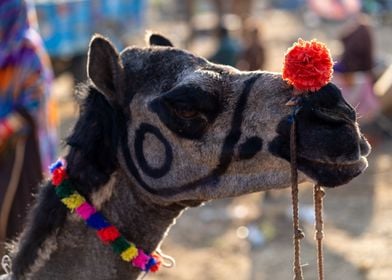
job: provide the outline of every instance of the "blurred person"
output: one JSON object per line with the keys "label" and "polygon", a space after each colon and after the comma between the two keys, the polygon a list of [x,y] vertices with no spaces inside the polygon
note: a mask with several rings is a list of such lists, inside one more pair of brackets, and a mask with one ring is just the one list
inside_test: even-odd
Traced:
{"label": "blurred person", "polygon": [[217,31],[218,41],[218,45],[217,49],[213,55],[208,59],[215,63],[228,65],[232,66],[236,66],[241,52],[241,46],[239,42],[231,36],[227,28],[220,24]]}
{"label": "blurred person", "polygon": [[35,188],[42,178],[43,171],[42,166],[46,167],[52,162],[56,153],[55,144],[55,134],[53,114],[49,114],[49,110],[53,110],[48,104],[52,75],[49,59],[44,50],[40,36],[30,25],[29,12],[34,12],[30,3],[27,4],[24,0],[0,0],[0,242],[13,237],[21,230],[28,205],[31,201]]}
{"label": "blurred person", "polygon": [[374,46],[372,30],[371,26],[367,17],[361,13],[352,17],[343,29],[340,39],[343,47],[343,52],[340,58],[334,67],[335,72],[334,77],[334,82],[342,88],[342,92],[347,101],[351,104],[356,107],[359,118],[359,122],[363,124],[373,122],[380,111],[380,106],[373,90],[373,75],[372,71],[374,64]]}
{"label": "blurred person", "polygon": [[313,13],[322,18],[335,21],[339,21],[344,20],[351,16],[355,15],[359,13],[361,9],[361,0],[324,0],[322,1],[318,0],[307,0],[308,7]]}
{"label": "blurred person", "polygon": [[244,32],[244,49],[241,55],[238,65],[238,69],[250,71],[259,70],[264,68],[265,60],[265,48],[262,41],[260,29],[255,22],[248,21],[245,25]]}
{"label": "blurred person", "polygon": [[[203,5],[211,5],[213,11],[217,18],[217,22],[224,22],[225,15],[229,14],[233,14],[238,16],[241,21],[242,26],[251,13],[254,0],[233,0],[229,1],[225,0],[210,0],[208,1],[204,1]],[[182,6],[182,13],[180,13],[183,18],[187,22],[189,30],[189,35],[186,39],[185,44],[188,47],[195,38],[196,37],[197,27],[193,19],[195,15],[198,11],[198,7],[202,1],[194,0],[177,0],[177,5]]]}
{"label": "blurred person", "polygon": [[219,22],[222,22],[225,14],[234,14],[239,16],[242,24],[246,21],[247,17],[251,14],[251,10],[253,5],[253,0],[233,0],[229,1],[225,0],[212,0],[212,2],[215,8],[218,18]]}
{"label": "blurred person", "polygon": [[340,39],[344,49],[342,54],[338,62],[335,66],[335,70],[343,73],[360,71],[371,72],[373,67],[373,50],[374,46],[372,28],[367,17],[367,16],[361,14],[353,16],[344,27]]}

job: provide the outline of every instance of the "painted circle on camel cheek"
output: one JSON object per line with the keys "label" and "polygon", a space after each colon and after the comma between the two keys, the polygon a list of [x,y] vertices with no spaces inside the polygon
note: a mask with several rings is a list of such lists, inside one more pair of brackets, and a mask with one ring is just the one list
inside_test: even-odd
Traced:
{"label": "painted circle on camel cheek", "polygon": [[[159,129],[149,124],[142,123],[136,132],[135,141],[134,145],[136,158],[139,165],[142,171],[147,175],[153,178],[158,178],[162,177],[167,174],[171,167],[173,156],[172,148],[169,143],[166,139],[162,134]],[[146,139],[146,134],[150,134],[156,137],[162,144],[164,148],[164,159],[162,164],[158,167],[154,167],[149,164],[146,159],[145,155],[144,146],[143,144]]]}

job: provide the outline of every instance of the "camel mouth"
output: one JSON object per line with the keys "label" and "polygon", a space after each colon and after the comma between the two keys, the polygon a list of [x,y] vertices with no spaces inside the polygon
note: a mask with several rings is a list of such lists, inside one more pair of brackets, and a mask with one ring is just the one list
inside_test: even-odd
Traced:
{"label": "camel mouth", "polygon": [[368,166],[368,162],[365,156],[361,156],[359,160],[355,161],[348,161],[336,163],[312,159],[308,159],[304,157],[298,156],[298,168],[313,181],[314,181],[323,186],[328,187],[336,187],[347,183],[362,173]]}

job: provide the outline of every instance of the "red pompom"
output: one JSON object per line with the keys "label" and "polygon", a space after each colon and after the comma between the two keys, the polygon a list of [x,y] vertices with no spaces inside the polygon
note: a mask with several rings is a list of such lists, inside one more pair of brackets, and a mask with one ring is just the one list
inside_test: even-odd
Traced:
{"label": "red pompom", "polygon": [[114,227],[112,225],[97,231],[97,234],[102,241],[103,243],[107,244],[117,239],[120,235],[120,234],[116,227]]}
{"label": "red pompom", "polygon": [[290,48],[289,48],[285,55],[285,59],[283,67],[282,76],[290,85],[293,85],[296,90],[304,92],[305,91],[317,91],[331,80],[333,71],[333,62],[328,48],[322,43],[316,40],[306,41],[300,39]]}
{"label": "red pompom", "polygon": [[66,172],[64,168],[60,167],[60,168],[55,169],[52,174],[52,184],[55,186],[57,186],[61,184],[62,182],[67,176]]}

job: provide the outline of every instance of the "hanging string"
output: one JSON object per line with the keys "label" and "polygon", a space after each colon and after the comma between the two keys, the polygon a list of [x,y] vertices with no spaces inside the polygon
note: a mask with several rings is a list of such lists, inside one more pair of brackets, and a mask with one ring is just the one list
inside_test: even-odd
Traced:
{"label": "hanging string", "polygon": [[300,252],[300,241],[304,238],[304,234],[299,225],[299,221],[298,190],[298,175],[297,166],[296,135],[296,125],[295,118],[293,115],[292,120],[290,135],[290,153],[291,173],[292,195],[293,228],[294,232],[293,242],[294,244],[294,262],[293,266],[294,274],[294,280],[303,280],[303,274],[301,265]]}
{"label": "hanging string", "polygon": [[12,270],[12,261],[10,257],[8,255],[4,255],[1,260],[1,266],[4,271],[7,274],[5,275],[10,275]]}
{"label": "hanging string", "polygon": [[322,213],[323,209],[323,199],[325,195],[325,193],[323,189],[320,185],[316,184],[314,187],[314,196],[315,218],[315,238],[317,242],[317,252],[318,274],[318,279],[320,280],[324,280],[324,276],[323,255],[323,243],[322,243],[324,235],[323,228],[323,217]]}
{"label": "hanging string", "polygon": [[157,248],[155,252],[159,255],[162,261],[162,266],[167,268],[171,268],[175,267],[176,263],[175,259],[172,257],[163,253],[161,249],[162,248]]}
{"label": "hanging string", "polygon": [[[298,196],[299,192],[298,187],[297,152],[296,125],[295,116],[292,116],[291,120],[290,141],[290,155],[291,173],[292,195],[293,228],[294,232],[294,236],[293,240],[294,246],[294,262],[293,266],[294,274],[294,280],[303,280],[303,274],[300,255],[300,241],[304,238],[304,234],[299,225],[299,200]],[[314,187],[314,196],[315,218],[315,238],[317,242],[317,248],[318,280],[324,280],[323,248],[323,243],[322,243],[324,235],[323,228],[323,200],[325,193],[322,187],[318,183]]]}

